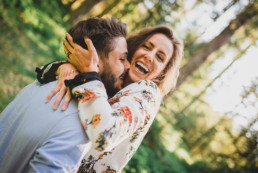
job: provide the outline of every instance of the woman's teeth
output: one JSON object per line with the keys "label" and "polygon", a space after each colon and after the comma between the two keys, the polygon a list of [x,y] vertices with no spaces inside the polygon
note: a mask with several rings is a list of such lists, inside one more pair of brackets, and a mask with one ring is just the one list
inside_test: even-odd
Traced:
{"label": "woman's teeth", "polygon": [[138,63],[137,61],[136,66],[139,70],[145,74],[147,74],[149,71],[147,67],[146,66],[139,62]]}

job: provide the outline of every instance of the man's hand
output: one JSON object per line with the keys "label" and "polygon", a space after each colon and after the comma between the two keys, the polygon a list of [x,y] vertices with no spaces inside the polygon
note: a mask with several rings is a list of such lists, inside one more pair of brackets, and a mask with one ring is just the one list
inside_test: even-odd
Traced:
{"label": "man's hand", "polygon": [[81,72],[93,72],[91,71],[99,72],[98,64],[99,62],[99,58],[96,50],[91,40],[87,38],[84,38],[84,40],[88,48],[88,50],[87,50],[83,48],[79,45],[73,42],[72,37],[67,33],[66,37],[63,41],[65,53],[66,53],[68,61],[72,64]]}
{"label": "man's hand", "polygon": [[64,80],[66,80],[73,79],[78,73],[77,69],[72,65],[70,64],[64,64],[60,66],[57,71],[56,74],[58,78],[58,82],[56,86],[49,94],[46,99],[46,103],[48,103],[55,94],[58,93],[58,94],[52,108],[55,110],[58,108],[61,101],[64,98],[61,109],[63,111],[67,108],[70,101],[72,97],[71,93],[68,87],[65,86]]}

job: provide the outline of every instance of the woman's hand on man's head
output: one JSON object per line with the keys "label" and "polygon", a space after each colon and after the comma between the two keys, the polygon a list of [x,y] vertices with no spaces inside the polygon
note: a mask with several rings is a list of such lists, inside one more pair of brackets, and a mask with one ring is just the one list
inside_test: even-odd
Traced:
{"label": "woman's hand on man's head", "polygon": [[84,38],[84,40],[88,48],[88,50],[87,50],[83,48],[79,45],[73,42],[73,40],[71,36],[67,33],[66,37],[67,38],[63,40],[64,50],[67,56],[68,62],[69,62],[75,66],[80,72],[93,72],[91,71],[99,72],[98,64],[99,62],[99,58],[96,50],[92,42],[89,38]]}

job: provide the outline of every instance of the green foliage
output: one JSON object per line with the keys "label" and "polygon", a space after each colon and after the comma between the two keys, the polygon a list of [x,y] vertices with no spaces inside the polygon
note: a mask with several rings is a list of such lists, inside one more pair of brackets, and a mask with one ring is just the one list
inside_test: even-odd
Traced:
{"label": "green foliage", "polygon": [[133,158],[129,163],[127,167],[126,169],[125,167],[125,172],[138,172],[136,173],[146,172],[150,173],[163,172],[170,173],[168,172],[179,173],[186,173],[187,171],[183,162],[173,153],[166,151],[163,152],[165,153],[161,156],[157,156],[157,155],[154,150],[152,150],[148,147],[143,144],[143,145],[140,146],[139,150]]}
{"label": "green foliage", "polygon": [[67,25],[65,23],[62,18],[68,10],[65,6],[61,4],[61,1],[47,1],[25,0],[5,0],[0,5],[0,20],[1,30],[0,43],[1,47],[0,60],[2,67],[0,70],[1,74],[5,74],[0,80],[1,84],[0,98],[1,102],[0,110],[2,110],[14,97],[20,89],[35,79],[35,73],[34,71],[35,67],[42,65],[53,60],[62,59],[64,56],[62,45],[62,39],[65,34]]}
{"label": "green foliage", "polygon": [[162,172],[167,173],[171,172],[176,173],[186,173],[187,171],[185,167],[185,162],[178,158],[178,157],[175,153],[168,151],[161,141],[161,133],[162,129],[159,125],[158,121],[154,121],[154,122],[150,130],[145,139],[145,140],[138,150],[135,155],[126,167],[124,171],[130,173],[136,172],[137,173],[142,173],[146,172],[151,173]]}
{"label": "green foliage", "polygon": [[12,28],[12,27],[17,28],[23,31],[29,39],[30,39],[42,49],[42,51],[50,51],[56,58],[63,55],[61,40],[64,36],[67,26],[63,20],[63,16],[68,12],[68,8],[61,3],[61,1],[47,1],[25,0],[15,0],[9,1],[5,0],[0,8],[2,18],[7,25]]}

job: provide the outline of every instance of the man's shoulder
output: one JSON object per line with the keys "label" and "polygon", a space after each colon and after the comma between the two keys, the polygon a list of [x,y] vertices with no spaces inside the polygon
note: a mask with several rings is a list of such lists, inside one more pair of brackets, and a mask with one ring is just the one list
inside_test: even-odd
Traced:
{"label": "man's shoulder", "polygon": [[[57,83],[57,81],[55,81],[45,84],[41,84],[36,80],[22,89],[16,99],[23,100],[25,101],[29,99],[32,105],[37,106],[43,107],[45,109],[41,109],[45,112],[46,111],[52,110],[52,107],[56,98],[58,94],[58,93],[51,99],[49,103],[45,103],[45,100],[47,96],[55,87]],[[77,104],[78,106],[78,104],[76,100],[74,99],[73,98],[69,104],[68,108],[64,111],[58,110],[62,108],[60,108],[59,107],[57,111],[55,111],[55,114],[70,114],[78,112]]]}

